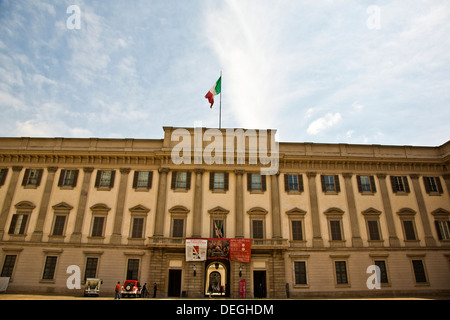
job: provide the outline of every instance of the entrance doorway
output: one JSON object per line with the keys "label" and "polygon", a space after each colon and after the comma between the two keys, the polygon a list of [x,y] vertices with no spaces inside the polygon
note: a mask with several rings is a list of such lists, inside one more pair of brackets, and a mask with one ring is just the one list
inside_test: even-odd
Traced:
{"label": "entrance doorway", "polygon": [[207,296],[229,296],[229,265],[228,261],[224,260],[208,260],[206,263],[205,286],[205,290],[204,294]]}
{"label": "entrance doorway", "polygon": [[168,297],[180,297],[181,293],[181,287],[182,271],[180,270],[169,270],[168,292]]}
{"label": "entrance doorway", "polygon": [[265,270],[263,271],[253,271],[253,280],[254,298],[266,298],[266,272]]}

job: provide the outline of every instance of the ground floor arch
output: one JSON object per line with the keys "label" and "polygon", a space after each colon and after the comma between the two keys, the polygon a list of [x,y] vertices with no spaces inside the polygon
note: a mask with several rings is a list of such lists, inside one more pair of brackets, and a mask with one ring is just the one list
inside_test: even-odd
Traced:
{"label": "ground floor arch", "polygon": [[205,263],[205,277],[204,296],[222,296],[229,297],[230,293],[230,264],[228,260],[218,259],[208,260]]}

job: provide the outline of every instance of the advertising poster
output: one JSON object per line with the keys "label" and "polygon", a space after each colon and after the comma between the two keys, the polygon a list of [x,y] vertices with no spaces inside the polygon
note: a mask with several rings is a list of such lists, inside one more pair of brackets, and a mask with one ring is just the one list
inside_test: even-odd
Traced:
{"label": "advertising poster", "polygon": [[230,239],[230,260],[242,262],[247,262],[247,263],[251,261],[251,239]]}
{"label": "advertising poster", "polygon": [[206,260],[207,256],[207,248],[208,240],[204,239],[186,239],[186,261],[202,261]]}

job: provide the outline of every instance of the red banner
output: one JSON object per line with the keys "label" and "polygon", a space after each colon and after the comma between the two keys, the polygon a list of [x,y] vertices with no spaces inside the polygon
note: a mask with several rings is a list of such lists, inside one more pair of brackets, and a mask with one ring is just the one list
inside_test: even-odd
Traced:
{"label": "red banner", "polygon": [[240,279],[239,284],[239,297],[242,298],[246,298],[246,280],[244,279]]}
{"label": "red banner", "polygon": [[235,239],[230,239],[230,260],[242,262],[247,262],[247,263],[251,261],[251,239],[245,239],[233,238]]}

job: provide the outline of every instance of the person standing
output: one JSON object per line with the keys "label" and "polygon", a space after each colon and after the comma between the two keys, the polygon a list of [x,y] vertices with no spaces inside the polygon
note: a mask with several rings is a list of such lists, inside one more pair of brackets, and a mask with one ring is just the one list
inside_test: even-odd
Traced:
{"label": "person standing", "polygon": [[118,282],[115,288],[115,299],[120,299],[120,282]]}
{"label": "person standing", "polygon": [[154,285],[154,289],[153,298],[156,298],[157,289],[157,285],[155,281]]}

